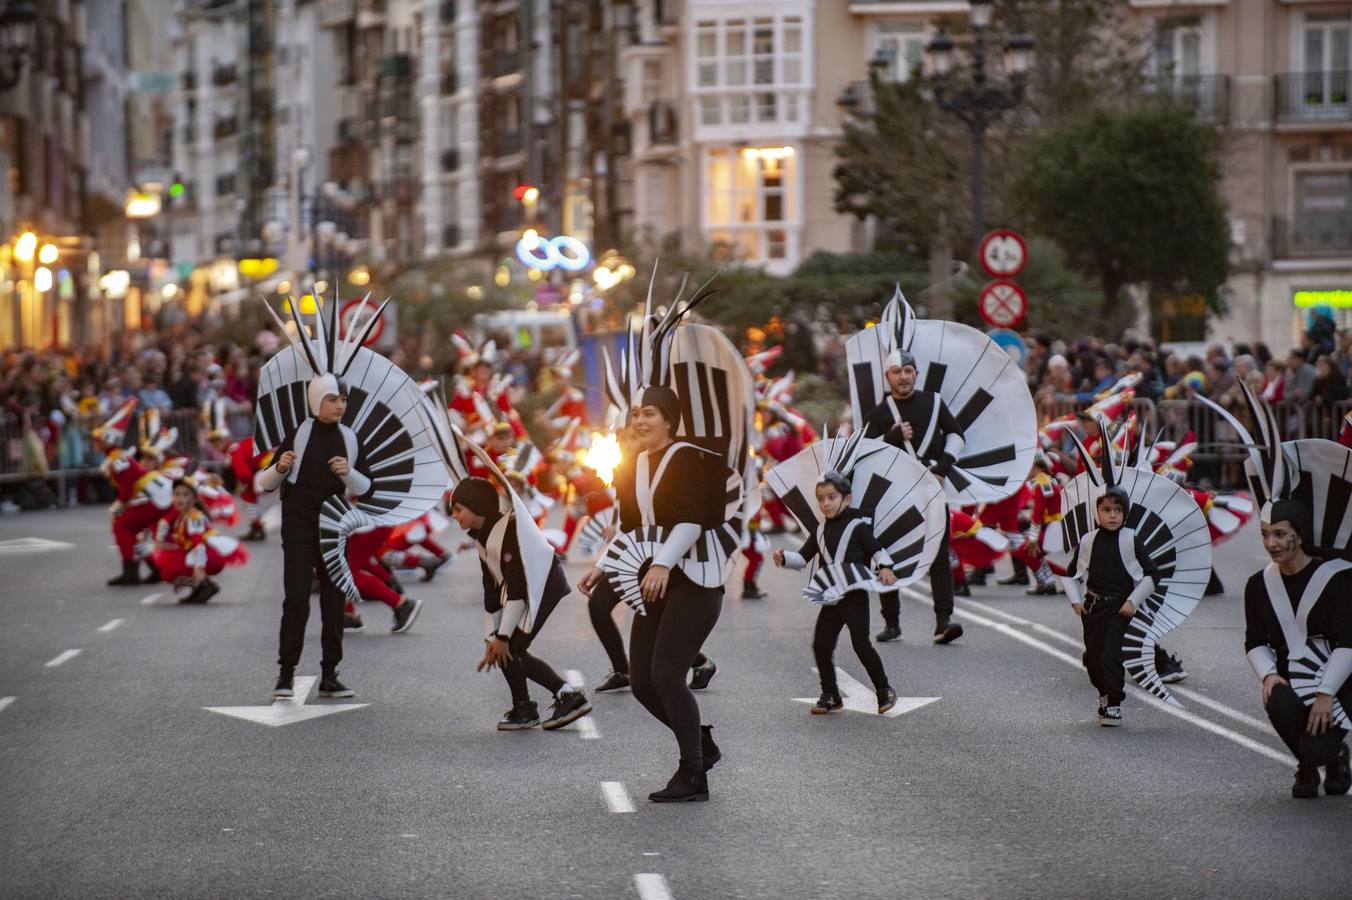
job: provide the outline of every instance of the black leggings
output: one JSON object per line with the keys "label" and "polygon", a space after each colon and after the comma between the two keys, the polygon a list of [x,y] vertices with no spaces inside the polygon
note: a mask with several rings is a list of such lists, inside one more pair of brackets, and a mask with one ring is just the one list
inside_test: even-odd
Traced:
{"label": "black leggings", "polygon": [[[619,673],[628,674],[629,666],[622,637],[612,614],[614,607],[622,601],[607,580],[603,578],[595,587],[588,601],[588,609],[593,627],[610,661],[612,669]],[[709,661],[701,652],[696,657],[693,665],[702,666]]]}
{"label": "black leggings", "polygon": [[342,656],[345,595],[330,579],[321,554],[318,531],[285,523],[282,528],[284,597],[279,638],[279,666],[294,668],[300,663],[305,631],[310,611],[312,583],[317,574],[320,587],[319,602],[322,623],[321,640],[322,653],[321,672],[325,677],[334,675]]}
{"label": "black leggings", "polygon": [[890,686],[881,658],[870,641],[869,632],[870,607],[867,593],[860,591],[850,591],[835,605],[823,605],[820,609],[814,632],[812,647],[820,677],[823,692],[839,693],[833,660],[833,655],[841,629],[848,627],[854,651],[863,665],[876,690],[881,691]]}
{"label": "black leggings", "polygon": [[530,700],[527,683],[528,679],[547,689],[552,695],[556,695],[565,682],[547,662],[531,654],[527,651],[564,594],[556,594],[551,600],[548,591],[537,612],[530,633],[517,628],[508,641],[512,659],[502,670],[511,692],[513,702],[519,704]]}
{"label": "black leggings", "polygon": [[[949,532],[947,526],[943,533],[942,540],[929,570],[929,579],[936,623],[944,623],[950,620],[954,612],[954,577],[952,568],[949,562]],[[883,618],[886,624],[899,629],[900,604],[899,591],[894,590],[879,593]]]}
{"label": "black leggings", "polygon": [[646,605],[646,615],[634,615],[630,638],[631,670],[630,674],[632,693],[654,717],[671,729],[677,738],[681,765],[699,772],[702,765],[702,742],[699,707],[686,681],[688,671],[694,664],[702,646],[718,620],[723,598],[723,588],[702,588],[673,570],[663,599]]}
{"label": "black leggings", "polygon": [[[1346,733],[1342,728],[1332,727],[1319,736],[1309,734],[1307,728],[1309,709],[1289,685],[1277,684],[1271,692],[1266,708],[1267,714],[1275,730],[1296,758],[1300,767],[1314,767],[1333,764]],[[1338,698],[1344,704],[1352,702],[1352,690],[1344,689]]]}

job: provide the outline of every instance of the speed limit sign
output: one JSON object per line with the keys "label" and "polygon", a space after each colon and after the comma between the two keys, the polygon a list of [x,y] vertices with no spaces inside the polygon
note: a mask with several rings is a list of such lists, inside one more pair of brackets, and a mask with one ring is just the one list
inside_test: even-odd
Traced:
{"label": "speed limit sign", "polygon": [[1012,230],[998,229],[990,232],[983,238],[979,250],[979,259],[983,268],[994,278],[1008,278],[1018,275],[1026,265],[1028,254],[1026,244],[1021,236]]}
{"label": "speed limit sign", "polygon": [[982,290],[979,297],[979,310],[982,317],[987,323],[996,328],[1014,328],[1022,322],[1027,312],[1027,296],[1019,285],[1011,281],[1000,279],[989,282]]}

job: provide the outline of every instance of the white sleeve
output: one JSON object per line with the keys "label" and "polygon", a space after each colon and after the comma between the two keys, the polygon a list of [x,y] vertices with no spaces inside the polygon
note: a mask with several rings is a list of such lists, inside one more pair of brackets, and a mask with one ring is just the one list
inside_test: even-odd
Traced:
{"label": "white sleeve", "polygon": [[1318,688],[1319,694],[1337,695],[1352,673],[1352,647],[1340,647],[1333,650],[1330,655]]}
{"label": "white sleeve", "polygon": [[266,492],[271,492],[277,489],[285,480],[287,475],[278,471],[276,463],[258,473],[255,478],[256,486]]}
{"label": "white sleeve", "polygon": [[946,434],[943,453],[952,457],[957,460],[965,446],[965,436],[954,432],[947,435]]}
{"label": "white sleeve", "polygon": [[1248,651],[1247,658],[1251,667],[1261,682],[1270,674],[1277,674],[1278,671],[1276,653],[1270,645],[1261,645]]}
{"label": "white sleeve", "polygon": [[359,472],[353,467],[349,466],[348,475],[341,477],[349,493],[354,496],[362,496],[370,489],[371,483],[370,479],[366,476]]}
{"label": "white sleeve", "polygon": [[1078,578],[1072,575],[1065,575],[1063,576],[1058,576],[1059,580],[1068,600],[1072,604],[1084,604],[1084,595],[1083,588]]}
{"label": "white sleeve", "polygon": [[700,537],[703,530],[699,524],[691,522],[682,522],[673,527],[661,547],[654,556],[653,564],[671,568],[678,564],[686,555]]}
{"label": "white sleeve", "polygon": [[501,612],[501,618],[497,626],[497,632],[510,638],[526,614],[527,608],[526,600],[507,600]]}
{"label": "white sleeve", "polygon": [[881,548],[873,555],[872,564],[875,569],[887,568],[891,568],[894,564],[892,559],[885,549]]}
{"label": "white sleeve", "polygon": [[806,567],[806,562],[803,556],[797,551],[785,550],[783,554],[784,563],[784,567],[789,569],[800,570]]}
{"label": "white sleeve", "polygon": [[1129,595],[1127,599],[1131,602],[1133,606],[1139,609],[1142,602],[1154,592],[1155,584],[1151,577],[1146,576],[1139,582]]}
{"label": "white sleeve", "polygon": [[497,624],[501,617],[502,613],[500,611],[496,613],[485,612],[485,640],[491,639],[497,630]]}

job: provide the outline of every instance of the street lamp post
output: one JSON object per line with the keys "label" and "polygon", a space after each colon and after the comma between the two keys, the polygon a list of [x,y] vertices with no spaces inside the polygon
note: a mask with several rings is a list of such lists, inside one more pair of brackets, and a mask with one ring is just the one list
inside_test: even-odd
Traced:
{"label": "street lamp post", "polygon": [[973,240],[972,253],[976,252],[984,233],[984,136],[991,123],[1005,112],[1017,106],[1024,97],[1027,73],[1031,64],[1033,41],[1031,36],[1022,31],[1011,34],[1004,44],[1004,70],[1009,80],[1003,84],[987,83],[987,36],[994,14],[993,0],[969,0],[970,20],[974,37],[970,54],[972,73],[970,84],[956,85],[950,82],[948,76],[953,67],[955,43],[943,30],[939,31],[926,47],[935,99],[941,108],[953,114],[967,125],[973,140],[972,188]]}

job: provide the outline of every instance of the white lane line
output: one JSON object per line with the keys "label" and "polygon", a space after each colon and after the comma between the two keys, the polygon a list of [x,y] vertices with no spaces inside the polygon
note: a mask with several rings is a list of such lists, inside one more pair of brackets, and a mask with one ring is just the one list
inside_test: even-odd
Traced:
{"label": "white lane line", "polygon": [[145,606],[154,605],[160,598],[164,596],[164,592],[156,592],[158,593],[153,593],[144,597],[140,600],[140,604]]}
{"label": "white lane line", "polygon": [[[1270,723],[1215,700],[1193,690],[1171,685],[1169,689],[1182,697],[1206,707],[1235,721],[1240,722],[1267,734],[1271,731]],[[964,599],[960,606],[977,608],[1020,624],[1030,626],[1035,630],[1075,647],[1082,647],[1082,641],[1039,623],[1028,620],[988,605]]]}
{"label": "white lane line", "polygon": [[125,622],[125,619],[119,618],[114,618],[104,625],[99,627],[96,631],[106,633],[113,631]]}
{"label": "white lane line", "polygon": [[59,666],[82,653],[82,649],[67,649],[51,660],[45,663],[45,667],[54,667]]}
{"label": "white lane line", "polygon": [[635,813],[635,807],[633,802],[622,782],[610,781],[601,782],[602,794],[608,809],[612,813]]}
{"label": "white lane line", "polygon": [[663,875],[655,873],[641,873],[634,876],[635,887],[641,900],[674,900],[673,896]]}
{"label": "white lane line", "polygon": [[576,720],[577,730],[582,739],[599,739],[601,735],[595,723],[592,715],[590,714]]}
{"label": "white lane line", "polygon": [[585,681],[583,676],[579,670],[569,669],[564,671],[564,676],[568,683],[572,686],[579,689],[585,687]]}
{"label": "white lane line", "polygon": [[[1246,736],[1177,707],[1170,705],[1146,692],[1140,692],[1139,697],[1154,708],[1229,740],[1238,745],[1288,767],[1290,763],[1289,755],[1277,751]],[[972,622],[991,628],[1065,662],[1077,669],[1083,669],[1082,660],[1026,634],[1011,625],[980,616],[969,610],[963,615]],[[931,598],[911,588],[902,588],[900,592],[925,605],[934,606]]]}
{"label": "white lane line", "polygon": [[6,697],[0,697],[0,711],[2,711],[13,703],[17,699],[11,695]]}

